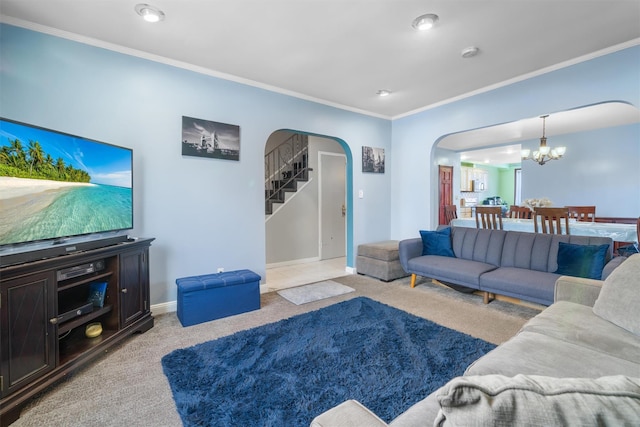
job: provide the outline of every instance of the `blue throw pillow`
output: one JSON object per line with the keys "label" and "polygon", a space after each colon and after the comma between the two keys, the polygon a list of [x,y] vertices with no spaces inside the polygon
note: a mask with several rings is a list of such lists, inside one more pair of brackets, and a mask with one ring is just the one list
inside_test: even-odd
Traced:
{"label": "blue throw pillow", "polygon": [[606,256],[609,246],[608,244],[598,245],[582,245],[559,242],[559,246],[557,258],[558,267],[555,273],[569,276],[596,279],[600,280],[602,276],[602,272],[605,264]]}
{"label": "blue throw pillow", "polygon": [[445,228],[438,231],[430,231],[420,230],[420,234],[423,242],[423,248],[422,255],[437,255],[451,257],[455,257],[452,247],[451,238],[451,228]]}

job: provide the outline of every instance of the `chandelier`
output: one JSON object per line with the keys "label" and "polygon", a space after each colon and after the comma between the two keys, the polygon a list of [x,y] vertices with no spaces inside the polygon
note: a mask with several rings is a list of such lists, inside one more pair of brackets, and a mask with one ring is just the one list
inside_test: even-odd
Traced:
{"label": "chandelier", "polygon": [[532,160],[543,166],[547,161],[559,159],[566,153],[566,146],[552,148],[546,145],[547,139],[545,136],[545,120],[549,115],[544,115],[539,117],[543,119],[543,129],[542,136],[540,139],[540,145],[537,151],[532,153],[530,149],[522,149],[521,156],[522,160]]}

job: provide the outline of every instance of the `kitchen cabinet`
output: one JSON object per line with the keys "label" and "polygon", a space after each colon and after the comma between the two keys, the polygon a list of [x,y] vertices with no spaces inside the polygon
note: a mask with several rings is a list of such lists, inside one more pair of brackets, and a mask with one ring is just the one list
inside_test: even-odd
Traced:
{"label": "kitchen cabinet", "polygon": [[488,191],[488,172],[483,169],[474,168],[473,173],[474,191],[478,192],[479,191]]}
{"label": "kitchen cabinet", "polygon": [[460,185],[461,183],[460,191],[463,192],[469,192],[473,191],[472,186],[472,174],[473,168],[465,167],[461,167],[461,172]]}
{"label": "kitchen cabinet", "polygon": [[461,169],[461,185],[460,192],[473,192],[488,191],[488,173],[486,170],[478,168],[466,167],[462,166]]}

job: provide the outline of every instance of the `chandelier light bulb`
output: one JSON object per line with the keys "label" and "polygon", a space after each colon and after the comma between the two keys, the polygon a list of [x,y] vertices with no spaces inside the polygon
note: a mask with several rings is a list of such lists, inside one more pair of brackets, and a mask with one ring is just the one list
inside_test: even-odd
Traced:
{"label": "chandelier light bulb", "polygon": [[566,147],[563,146],[554,148],[547,146],[547,139],[545,135],[545,120],[549,115],[544,115],[539,117],[543,119],[542,137],[540,139],[540,145],[537,151],[532,152],[528,149],[523,149],[521,152],[521,160],[533,160],[542,166],[550,160],[556,160],[562,158],[566,151]]}

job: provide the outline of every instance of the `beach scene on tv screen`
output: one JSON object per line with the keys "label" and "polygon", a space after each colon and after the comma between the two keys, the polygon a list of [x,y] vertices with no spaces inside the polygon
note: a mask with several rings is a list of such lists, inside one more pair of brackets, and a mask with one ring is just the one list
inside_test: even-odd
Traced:
{"label": "beach scene on tv screen", "polygon": [[132,228],[132,152],[128,149],[9,121],[0,120],[0,245],[20,243],[126,229]]}

